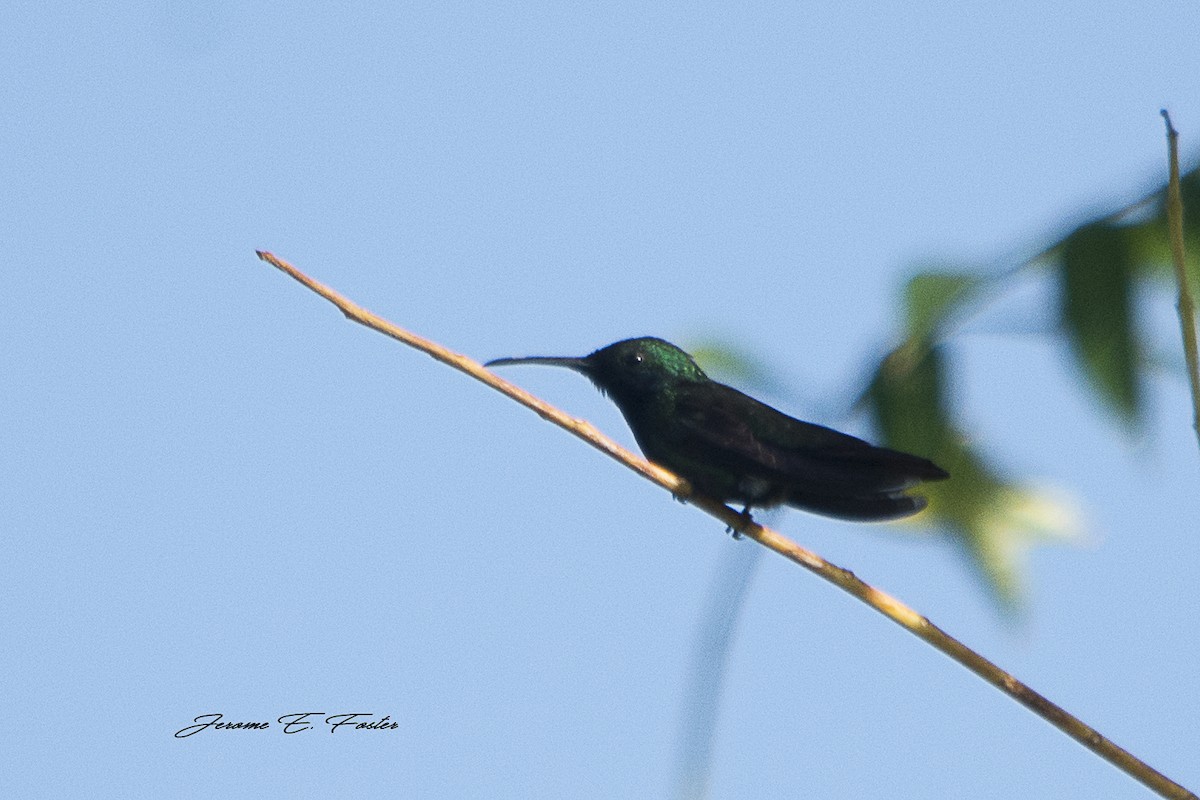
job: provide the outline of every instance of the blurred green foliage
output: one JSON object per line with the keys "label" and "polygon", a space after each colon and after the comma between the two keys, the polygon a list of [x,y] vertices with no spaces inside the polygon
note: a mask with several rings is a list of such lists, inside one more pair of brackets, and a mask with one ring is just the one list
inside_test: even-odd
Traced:
{"label": "blurred green foliage", "polygon": [[[1051,336],[1062,336],[1079,369],[1081,384],[1122,427],[1135,430],[1144,413],[1143,381],[1148,370],[1163,366],[1147,357],[1138,328],[1134,299],[1140,282],[1175,280],[1169,259],[1164,186],[1134,204],[1083,222],[1025,263],[1001,275],[951,269],[926,270],[913,275],[904,288],[900,343],[877,360],[855,407],[869,413],[883,445],[929,457],[952,474],[950,480],[921,487],[931,504],[922,521],[944,530],[964,551],[1003,610],[1016,613],[1023,607],[1022,555],[1031,545],[1048,540],[1066,540],[1079,535],[1082,525],[1070,499],[1009,477],[956,426],[955,395],[946,389],[958,381],[953,352],[960,320],[984,306],[1029,269],[1048,274],[1058,290]],[[784,393],[762,362],[735,348],[710,342],[692,351],[701,362],[739,380]],[[1193,285],[1200,285],[1200,225],[1194,215],[1184,226]],[[1200,168],[1183,175],[1180,189],[1185,207],[1200,208]]]}
{"label": "blurred green foliage", "polygon": [[1126,421],[1137,421],[1141,409],[1141,395],[1137,363],[1139,348],[1132,304],[1135,263],[1129,238],[1121,227],[1108,222],[1097,222],[1077,228],[1061,245],[1057,273],[1060,284],[1060,313],[1061,328],[1069,340],[1078,362],[1099,396]]}
{"label": "blurred green foliage", "polygon": [[[1067,504],[1034,487],[1021,485],[1009,478],[955,428],[953,398],[945,389],[954,382],[953,363],[946,351],[955,336],[954,321],[972,307],[983,305],[1023,269],[1049,270],[1058,287],[1057,323],[1051,335],[1064,336],[1086,387],[1125,426],[1137,426],[1145,410],[1141,383],[1153,363],[1144,356],[1133,300],[1139,282],[1173,279],[1167,234],[1164,186],[1136,204],[1084,222],[1009,275],[985,276],[963,271],[924,272],[911,277],[904,294],[906,327],[901,344],[879,359],[861,403],[867,407],[886,445],[928,456],[952,473],[952,480],[927,487],[933,520],[962,544],[1004,608],[1016,611],[1023,602],[1020,555],[1034,540],[1071,537],[1079,528],[1078,518]],[[1194,214],[1184,225],[1193,282],[1200,278],[1200,227]],[[1200,208],[1200,170],[1193,169],[1180,179],[1184,207]]]}

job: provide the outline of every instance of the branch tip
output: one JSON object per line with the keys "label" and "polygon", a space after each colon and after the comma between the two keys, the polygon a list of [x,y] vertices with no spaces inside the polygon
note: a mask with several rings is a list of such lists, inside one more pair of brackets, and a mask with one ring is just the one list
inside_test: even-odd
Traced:
{"label": "branch tip", "polygon": [[1168,137],[1172,139],[1177,138],[1177,132],[1174,128],[1171,119],[1169,111],[1164,108],[1160,109],[1160,113],[1164,120],[1166,125]]}

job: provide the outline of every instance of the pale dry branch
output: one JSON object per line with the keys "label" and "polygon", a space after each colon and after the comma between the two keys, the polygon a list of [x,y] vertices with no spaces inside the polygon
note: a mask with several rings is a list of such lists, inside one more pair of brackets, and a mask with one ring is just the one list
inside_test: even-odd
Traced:
{"label": "pale dry branch", "polygon": [[1178,288],[1178,307],[1185,358],[1193,404],[1193,425],[1200,439],[1200,357],[1198,353],[1195,310],[1186,265],[1183,218],[1184,212],[1181,195],[1178,150],[1178,134],[1173,126],[1168,112],[1164,109],[1161,113],[1166,124],[1168,141],[1169,175],[1166,203],[1166,211],[1169,241]]}
{"label": "pale dry branch", "polygon": [[1200,800],[1196,795],[1171,780],[933,624],[928,619],[894,597],[863,582],[850,571],[837,566],[772,529],[747,520],[741,513],[708,497],[694,493],[685,480],[623,448],[583,420],[568,415],[485,369],[476,361],[398,327],[355,304],[268,252],[256,251],[260,259],[276,267],[335,305],[347,318],[397,340],[467,374],[529,408],[543,418],[563,428],[653,482],[767,548],[834,584],[966,667],[1073,738],[1164,797],[1174,800]]}

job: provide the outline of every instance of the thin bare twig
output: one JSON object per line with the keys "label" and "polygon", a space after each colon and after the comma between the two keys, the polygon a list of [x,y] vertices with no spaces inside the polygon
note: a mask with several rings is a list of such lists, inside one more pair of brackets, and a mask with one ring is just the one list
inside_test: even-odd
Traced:
{"label": "thin bare twig", "polygon": [[1171,780],[933,624],[929,620],[894,597],[863,582],[852,573],[829,562],[772,529],[747,520],[738,511],[703,495],[695,494],[685,480],[621,447],[584,420],[574,418],[488,371],[476,361],[402,329],[355,304],[268,252],[256,251],[260,259],[276,267],[335,305],[347,318],[415,348],[505,394],[653,482],[767,548],[834,584],[955,660],[1099,755],[1164,797],[1174,800],[1200,800],[1197,796]]}
{"label": "thin bare twig", "polygon": [[1193,425],[1200,439],[1200,358],[1198,354],[1195,311],[1186,266],[1183,224],[1184,211],[1181,198],[1178,153],[1178,134],[1172,124],[1169,113],[1164,108],[1161,113],[1166,123],[1169,155],[1169,178],[1167,190],[1166,211],[1171,254],[1179,290],[1178,311],[1194,411]]}

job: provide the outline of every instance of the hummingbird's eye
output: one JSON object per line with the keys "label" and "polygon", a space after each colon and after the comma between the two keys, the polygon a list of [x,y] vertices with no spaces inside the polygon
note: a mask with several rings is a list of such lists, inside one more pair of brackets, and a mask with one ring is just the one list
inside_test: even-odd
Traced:
{"label": "hummingbird's eye", "polygon": [[631,367],[635,367],[642,363],[644,359],[644,355],[640,352],[635,351],[626,355],[624,359],[626,366]]}

